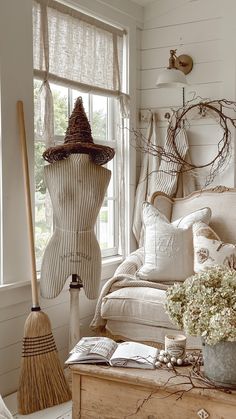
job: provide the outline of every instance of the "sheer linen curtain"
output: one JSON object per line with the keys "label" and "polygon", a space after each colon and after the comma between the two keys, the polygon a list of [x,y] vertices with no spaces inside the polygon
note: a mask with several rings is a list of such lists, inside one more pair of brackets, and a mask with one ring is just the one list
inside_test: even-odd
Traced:
{"label": "sheer linen curtain", "polygon": [[[129,116],[129,95],[121,89],[124,84],[123,77],[123,62],[126,31],[105,23],[53,0],[34,0],[33,4],[34,76],[42,81],[39,95],[40,99],[36,105],[36,121],[37,133],[45,143],[47,148],[53,146],[55,142],[54,135],[54,124],[53,99],[50,87],[50,82],[66,86],[84,92],[108,96],[117,98],[119,102],[120,136],[120,146],[116,157],[120,168],[119,173],[123,177],[124,169],[124,161],[122,157],[124,153],[124,131],[122,127],[124,119]],[[120,220],[124,220],[125,183],[121,177],[119,182],[120,188],[120,209]],[[125,254],[125,232],[122,225],[121,232],[122,253]]]}
{"label": "sheer linen curtain", "polygon": [[[196,184],[195,179],[191,173],[178,173],[183,165],[176,161],[170,161],[167,159],[152,155],[147,152],[141,157],[143,157],[139,181],[136,190],[133,226],[133,232],[137,242],[141,247],[143,244],[142,214],[142,203],[145,201],[149,201],[153,193],[156,191],[164,192],[171,197],[178,196],[178,197],[185,196],[196,189]],[[180,156],[190,162],[189,145],[186,131],[183,125],[176,138],[176,147]],[[149,121],[147,129],[146,138],[150,144],[155,147],[158,143],[156,128],[156,118],[154,113],[150,112]],[[164,146],[164,151],[175,156],[175,150],[172,143],[169,131],[169,126],[167,129],[166,140]]]}

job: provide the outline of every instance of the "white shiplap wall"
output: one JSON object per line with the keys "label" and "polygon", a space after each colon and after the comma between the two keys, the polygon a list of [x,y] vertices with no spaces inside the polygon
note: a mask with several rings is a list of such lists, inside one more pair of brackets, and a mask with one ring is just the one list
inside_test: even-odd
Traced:
{"label": "white shiplap wall", "polygon": [[[144,19],[144,28],[142,32],[140,77],[141,81],[140,95],[141,109],[144,116],[147,109],[151,109],[163,116],[163,109],[182,106],[182,89],[157,89],[155,85],[158,75],[168,64],[169,49],[177,49],[177,55],[184,54],[190,55],[193,59],[194,64],[192,72],[187,76],[189,85],[185,90],[185,101],[191,100],[194,95],[212,99],[225,98],[235,100],[235,58],[232,58],[235,51],[233,40],[235,36],[235,26],[231,17],[232,12],[236,13],[236,3],[230,0],[223,2],[219,0],[159,0],[152,3],[145,8]],[[197,121],[192,120],[188,133],[191,155],[194,163],[206,163],[216,153],[218,140],[222,137],[220,129],[213,119]],[[234,160],[232,155],[231,166],[215,180],[214,184],[234,185]],[[160,122],[158,132],[161,141],[163,142],[166,130],[166,122]],[[234,130],[232,130],[233,140],[234,142]]]}
{"label": "white shiplap wall", "polygon": [[[28,245],[23,192],[23,187],[19,173],[21,168],[16,117],[16,101],[20,99],[24,101],[29,156],[33,156],[33,132],[32,47],[31,0],[9,0],[0,3],[0,85],[1,99],[0,104],[1,122],[0,126],[1,146],[4,152],[2,188],[4,217],[3,224],[7,240],[3,242],[4,274],[4,280],[8,285],[0,286],[0,394],[4,396],[16,391],[17,386],[21,353],[21,345],[24,324],[31,307],[31,295],[29,282],[30,276],[29,258],[27,254]],[[128,76],[129,88],[131,96],[131,124],[135,125],[138,104],[136,92],[136,58],[137,54],[136,39],[136,30],[143,20],[143,8],[126,0],[68,0],[68,4],[74,5],[83,11],[128,29],[130,72]],[[59,296],[52,300],[42,300],[41,305],[42,309],[48,314],[52,324],[52,328],[61,360],[65,360],[68,353],[69,295],[68,284]],[[81,335],[89,334],[89,325],[94,313],[95,301],[86,299],[82,291],[80,297],[80,313]],[[131,198],[127,200],[129,209],[128,218],[132,213],[132,204],[135,187],[134,173],[136,163],[133,155],[129,175],[129,187]],[[109,278],[119,263],[107,263],[103,267],[103,279]],[[22,280],[29,281],[23,285]],[[20,236],[20,240],[15,239]]]}

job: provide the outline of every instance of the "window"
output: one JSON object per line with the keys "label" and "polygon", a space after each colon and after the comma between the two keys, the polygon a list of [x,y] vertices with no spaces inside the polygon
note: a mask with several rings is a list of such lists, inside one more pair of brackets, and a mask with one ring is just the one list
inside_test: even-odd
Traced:
{"label": "window", "polygon": [[[82,93],[77,90],[64,87],[55,84],[51,84],[54,106],[54,124],[55,142],[58,144],[63,143],[68,122],[68,118],[73,109],[75,100],[78,96],[82,96],[85,110],[91,125],[93,138],[95,143],[105,144],[115,149],[117,148],[117,138],[115,126],[116,112],[116,106],[115,99],[86,93]],[[43,169],[44,163],[42,154],[45,149],[45,144],[42,136],[40,132],[40,123],[38,127],[35,117],[35,124],[34,128],[35,132],[35,241],[37,268],[40,269],[42,257],[47,243],[53,232],[53,214],[49,196],[43,180]],[[117,160],[116,157],[105,166],[113,173],[106,194],[98,219],[96,226],[96,233],[101,249],[103,257],[115,255],[118,253],[118,214],[116,202],[117,198]],[[37,107],[37,103],[39,99],[39,92],[41,84],[40,80],[34,79],[34,92],[35,110]]]}
{"label": "window", "polygon": [[[127,39],[125,30],[96,19],[55,1],[33,0],[33,38],[34,72],[35,82],[34,86],[35,106],[35,161],[36,197],[36,248],[37,264],[39,268],[46,244],[52,233],[53,225],[53,217],[49,198],[43,182],[43,163],[41,155],[46,146],[63,143],[69,117],[74,106],[75,99],[82,95],[85,109],[91,125],[94,142],[108,145],[116,149],[117,153],[114,159],[108,163],[107,168],[113,172],[96,227],[97,237],[104,257],[118,254],[118,247],[125,254],[125,242],[124,238],[126,229],[125,212],[125,184],[124,131],[118,129],[121,125],[121,117],[126,117],[128,113],[129,96],[125,93],[126,79],[126,57],[127,51],[125,47]],[[121,233],[118,242],[118,229]]]}
{"label": "window", "polygon": [[[2,237],[1,266],[1,284],[8,295],[8,284],[18,303],[19,292],[25,302],[31,276],[25,203],[22,176],[22,164],[19,149],[19,133],[16,115],[15,102],[20,99],[24,102],[25,123],[33,201],[34,148],[36,152],[36,178],[37,188],[35,209],[37,219],[36,234],[42,238],[37,244],[37,257],[42,256],[52,228],[49,198],[45,193],[43,178],[43,168],[41,156],[47,139],[35,118],[35,124],[38,135],[34,138],[34,118],[32,102],[32,72],[35,80],[35,97],[37,98],[39,88],[44,91],[40,101],[42,111],[47,109],[42,100],[50,94],[44,86],[64,86],[72,91],[66,97],[59,112],[68,112],[68,97],[74,92],[90,92],[90,110],[92,106],[92,97],[106,97],[108,101],[109,118],[113,117],[111,107],[115,107],[114,115],[117,119],[114,132],[117,134],[117,126],[121,126],[119,119],[129,104],[128,86],[133,87],[133,96],[130,103],[135,104],[135,59],[129,60],[129,51],[135,51],[135,25],[130,21],[113,13],[112,9],[101,4],[84,6],[78,1],[68,2],[73,8],[66,6],[67,1],[43,0],[33,0],[32,2],[24,1],[20,8],[15,0],[15,7],[1,6],[1,16],[4,22],[10,20],[14,22],[14,31],[9,31],[9,25],[5,25],[6,38],[3,37],[1,81],[1,161],[2,171],[1,194],[1,233]],[[124,135],[119,138],[111,135],[112,125],[108,123],[107,129],[107,140],[114,141],[113,147],[116,148],[116,155],[110,164],[113,175],[100,217],[101,221],[97,227],[97,232],[104,256],[117,253],[117,221],[119,221],[119,240],[118,255],[125,255],[121,232],[125,232],[128,254],[130,234],[131,208],[133,201],[133,171],[130,167],[130,146],[128,138],[129,130],[123,130]],[[118,262],[114,262],[114,258],[107,258],[102,268],[103,278],[109,278]],[[60,127],[60,121],[56,125],[61,129],[56,134],[62,137],[57,139],[62,141],[64,137],[65,117]],[[109,244],[104,243],[102,232],[105,226]],[[93,132],[94,142],[100,141],[100,132]],[[20,80],[13,75],[12,68],[17,68],[20,75]],[[132,78],[127,78],[129,66],[132,70]],[[135,119],[135,106],[132,106],[131,115]],[[113,226],[112,216],[115,220],[115,229],[108,229]],[[79,11],[80,7],[86,9],[86,14]],[[97,12],[103,20],[95,19]],[[122,196],[122,186],[125,191]],[[112,193],[109,189],[114,186]],[[20,284],[19,291],[16,283]],[[45,199],[47,202],[45,213]],[[14,54],[9,54],[10,49]]]}

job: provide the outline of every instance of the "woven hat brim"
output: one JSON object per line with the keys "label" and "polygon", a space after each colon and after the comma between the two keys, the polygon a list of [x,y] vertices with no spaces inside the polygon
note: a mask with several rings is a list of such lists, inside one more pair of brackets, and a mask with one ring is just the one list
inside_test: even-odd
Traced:
{"label": "woven hat brim", "polygon": [[93,162],[98,165],[103,165],[110,161],[114,157],[115,153],[114,149],[110,147],[92,143],[74,142],[76,143],[72,143],[64,144],[49,148],[43,153],[43,158],[50,163],[51,163],[68,158],[70,154],[76,154],[80,153],[84,154],[88,154]]}

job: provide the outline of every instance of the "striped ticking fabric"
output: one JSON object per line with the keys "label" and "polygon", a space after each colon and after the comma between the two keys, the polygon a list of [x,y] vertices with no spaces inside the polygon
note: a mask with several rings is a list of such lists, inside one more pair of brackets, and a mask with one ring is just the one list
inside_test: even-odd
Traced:
{"label": "striped ticking fabric", "polygon": [[[174,196],[176,192],[177,188],[178,178],[178,173],[183,165],[177,161],[179,160],[174,161],[174,157],[176,156],[175,150],[173,146],[170,130],[168,128],[167,135],[164,150],[168,154],[173,156],[173,162],[168,159],[162,158],[159,169],[156,174],[155,183],[152,185],[153,189],[149,195],[156,191],[161,191],[165,193],[170,196]],[[187,136],[186,132],[184,128],[182,128],[177,135],[175,140],[177,149],[180,156],[184,159],[189,148]]]}
{"label": "striped ticking fabric", "polygon": [[41,295],[45,298],[54,298],[61,292],[66,280],[71,274],[78,274],[81,278],[86,296],[90,299],[94,299],[98,297],[101,274],[101,251],[96,237],[94,231],[94,226],[105,195],[106,190],[112,173],[108,169],[97,165],[90,161],[88,155],[80,154],[73,154],[67,159],[45,166],[45,182],[51,198],[55,223],[55,227],[54,232],[45,250],[42,262],[40,286],[41,290]]}

